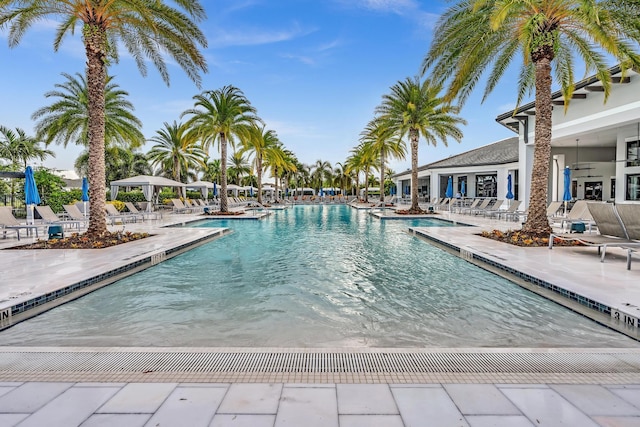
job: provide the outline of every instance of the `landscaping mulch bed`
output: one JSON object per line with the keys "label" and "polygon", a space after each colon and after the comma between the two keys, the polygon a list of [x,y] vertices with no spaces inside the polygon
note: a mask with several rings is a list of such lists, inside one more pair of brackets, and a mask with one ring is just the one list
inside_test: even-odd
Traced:
{"label": "landscaping mulch bed", "polygon": [[32,244],[9,248],[10,249],[100,249],[118,245],[150,237],[151,235],[147,233],[119,232],[107,232],[95,238],[88,237],[85,233],[73,233],[63,238],[59,239],[39,240]]}
{"label": "landscaping mulch bed", "polygon": [[[527,247],[547,247],[549,243],[549,234],[538,234],[524,233],[519,230],[499,231],[501,230],[494,230],[490,231],[484,231],[477,235],[487,238],[516,246]],[[578,241],[561,239],[555,238],[553,244],[555,246],[585,246]]]}

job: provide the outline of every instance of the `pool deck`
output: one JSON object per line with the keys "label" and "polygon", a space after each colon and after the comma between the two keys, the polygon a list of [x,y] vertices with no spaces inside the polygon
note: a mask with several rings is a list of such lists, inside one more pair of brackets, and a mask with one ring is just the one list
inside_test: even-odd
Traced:
{"label": "pool deck", "polygon": [[[626,349],[382,349],[68,348],[64,347],[38,348],[0,347],[0,426],[233,426],[473,426],[640,426],[640,346]],[[501,275],[504,266],[592,302],[619,312],[622,320],[561,296],[559,292],[521,280],[517,282],[551,298],[556,298],[578,312],[584,310],[601,323],[637,336],[640,313],[640,261],[636,253],[630,270],[626,270],[625,254],[617,248],[608,249],[606,261],[601,264],[594,248],[517,248],[476,236],[482,230],[515,228],[514,223],[441,211],[439,217],[476,226],[416,228],[413,232]],[[50,294],[126,266],[122,275],[157,263],[190,247],[220,237],[221,229],[164,227],[201,218],[194,215],[165,215],[164,219],[126,225],[126,230],[150,232],[154,237],[116,247],[97,250],[0,251],[0,310]],[[15,238],[0,240],[0,249],[18,244]],[[111,274],[106,280],[116,280],[120,276]],[[61,299],[75,297],[74,291]]]}

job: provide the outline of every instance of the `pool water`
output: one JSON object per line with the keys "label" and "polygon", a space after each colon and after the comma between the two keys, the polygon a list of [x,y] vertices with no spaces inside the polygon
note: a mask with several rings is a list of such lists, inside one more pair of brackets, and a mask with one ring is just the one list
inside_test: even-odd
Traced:
{"label": "pool water", "polygon": [[408,226],[453,226],[447,222],[435,220],[379,220],[347,206],[319,206],[300,206],[276,212],[265,220],[206,220],[193,225],[201,227],[230,227],[234,232],[13,327],[0,333],[0,345],[108,346],[342,347],[465,347],[481,346],[538,347],[633,347],[638,343],[408,234]]}

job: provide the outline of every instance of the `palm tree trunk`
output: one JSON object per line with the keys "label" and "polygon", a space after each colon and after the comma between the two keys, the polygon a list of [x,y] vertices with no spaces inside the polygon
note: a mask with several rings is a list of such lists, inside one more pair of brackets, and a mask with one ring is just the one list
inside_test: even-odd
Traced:
{"label": "palm tree trunk", "polygon": [[262,204],[261,190],[262,186],[262,159],[261,155],[257,155],[257,183],[258,191],[257,199],[258,203]]}
{"label": "palm tree trunk", "polygon": [[535,81],[536,89],[535,106],[536,112],[534,156],[529,203],[529,212],[526,222],[523,227],[522,231],[527,233],[544,234],[551,234],[551,229],[546,212],[548,186],[549,164],[551,148],[552,107],[551,92],[551,67],[549,58],[542,58],[535,62]]}
{"label": "palm tree trunk", "polygon": [[226,135],[222,131],[219,135],[220,139],[221,165],[221,182],[220,205],[220,212],[228,212],[227,184],[227,142]]}
{"label": "palm tree trunk", "polygon": [[419,137],[418,133],[416,129],[412,128],[409,133],[411,148],[411,203],[410,212],[419,212],[420,208],[418,202],[418,147]]}
{"label": "palm tree trunk", "polygon": [[88,181],[91,190],[89,194],[90,214],[87,235],[91,237],[97,237],[107,232],[105,206],[106,202],[105,179],[105,96],[106,74],[105,58],[106,46],[106,34],[97,26],[91,26],[89,30],[84,32],[87,61],[88,121],[89,160]]}
{"label": "palm tree trunk", "polygon": [[384,192],[384,170],[385,160],[384,151],[382,151],[380,157],[380,202],[384,202],[385,195]]}

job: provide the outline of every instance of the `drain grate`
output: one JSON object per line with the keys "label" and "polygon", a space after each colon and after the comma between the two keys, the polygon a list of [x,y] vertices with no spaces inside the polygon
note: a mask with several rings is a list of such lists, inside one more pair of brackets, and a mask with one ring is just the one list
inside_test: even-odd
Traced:
{"label": "drain grate", "polygon": [[281,351],[268,352],[254,351],[107,351],[41,351],[35,350],[12,351],[0,349],[0,372],[116,372],[247,373],[368,374],[437,373],[484,374],[488,373],[541,374],[561,373],[610,374],[640,373],[640,352],[633,350],[626,352],[551,351],[547,352],[521,351],[488,352],[424,351],[399,351],[337,352]]}

